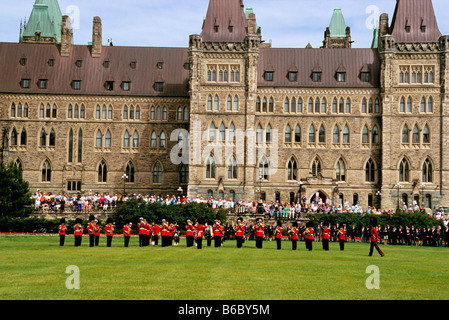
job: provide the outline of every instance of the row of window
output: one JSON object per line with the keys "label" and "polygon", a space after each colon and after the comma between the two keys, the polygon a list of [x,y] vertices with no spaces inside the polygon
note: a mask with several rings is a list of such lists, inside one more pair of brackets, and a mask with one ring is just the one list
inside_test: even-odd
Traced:
{"label": "row of window", "polygon": [[[86,119],[86,108],[83,103],[79,106],[78,104],[69,104],[67,111],[67,119]],[[124,120],[141,120],[141,110],[140,106],[126,105],[123,108],[122,116]],[[10,116],[13,118],[28,118],[29,114],[29,107],[26,102],[22,107],[21,103],[16,104],[12,102],[10,112]],[[39,110],[39,118],[57,118],[58,110],[56,103],[52,105],[48,104],[45,106],[41,103]],[[108,107],[105,105],[101,106],[97,104],[95,111],[95,119],[111,120],[113,117],[113,109],[111,105]],[[168,111],[167,107],[156,107],[152,106],[150,110],[150,120],[168,120]],[[180,121],[188,121],[189,117],[189,108],[180,106],[177,109],[176,119]]]}
{"label": "row of window", "polygon": [[[219,106],[220,104],[218,95],[215,95],[213,98],[212,95],[208,95],[207,106],[207,110],[211,111],[212,110],[218,111],[219,110]],[[233,96],[235,97],[233,98],[229,95],[227,99],[227,105],[226,109],[229,111],[238,111],[239,109],[239,99],[237,95]]]}
{"label": "row of window", "polygon": [[399,84],[430,84],[434,83],[434,67],[430,66],[401,66],[399,69]]}
{"label": "row of window", "polygon": [[[334,77],[335,81],[340,82],[346,82],[347,77],[347,73],[343,70],[338,70],[340,71],[335,72]],[[321,71],[312,71],[311,75],[310,75],[313,82],[321,82],[323,78]],[[268,70],[264,72],[264,80],[270,82],[274,81],[274,75],[275,71]],[[298,82],[298,75],[299,75],[297,71],[288,71],[288,80],[291,82]],[[361,72],[359,77],[362,82],[370,82],[371,77],[370,72]]]}
{"label": "row of window", "polygon": [[[422,97],[421,100],[420,109],[419,109],[421,113],[433,113],[433,101],[432,97]],[[411,97],[406,98],[401,96],[399,112],[404,113],[411,113],[412,111],[413,105],[413,101]]]}

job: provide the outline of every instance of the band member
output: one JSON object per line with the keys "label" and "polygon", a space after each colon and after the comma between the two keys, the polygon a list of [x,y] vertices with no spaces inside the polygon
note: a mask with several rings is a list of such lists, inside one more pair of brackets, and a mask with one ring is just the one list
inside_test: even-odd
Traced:
{"label": "band member", "polygon": [[263,246],[264,232],[265,228],[263,222],[264,221],[260,218],[259,217],[256,221],[256,224],[254,228],[254,232],[256,243],[256,247],[258,248],[262,248]]}
{"label": "band member", "polygon": [[221,225],[221,224],[220,220],[215,220],[215,224],[213,227],[214,243],[214,247],[221,247],[224,228]]}
{"label": "band member", "polygon": [[94,232],[95,242],[95,246],[99,246],[99,242],[101,230],[100,226],[97,219],[95,219],[95,228]]}
{"label": "band member", "polygon": [[67,229],[67,226],[65,224],[65,218],[61,218],[59,228],[59,234],[60,242],[60,246],[64,246],[66,233]]}
{"label": "band member", "polygon": [[328,223],[324,224],[322,238],[322,244],[323,248],[325,251],[329,251],[330,232],[330,230],[328,224],[326,224]]}
{"label": "band member", "polygon": [[112,218],[108,218],[107,220],[107,224],[105,228],[105,230],[107,241],[107,247],[111,247],[112,245],[112,240],[114,233],[114,227],[112,222]]}
{"label": "band member", "polygon": [[307,250],[312,251],[312,247],[313,243],[314,235],[313,223],[308,221],[306,229],[304,232],[304,235],[306,247]]}
{"label": "band member", "polygon": [[370,242],[371,240],[369,256],[372,256],[374,247],[375,247],[377,251],[380,255],[382,258],[384,255],[384,254],[381,250],[378,245],[379,237],[377,229],[377,219],[375,218],[371,218],[371,233]]}
{"label": "band member", "polygon": [[202,249],[202,242],[204,234],[204,231],[203,231],[205,227],[204,226],[202,223],[202,220],[198,220],[195,226],[196,234],[197,249]]}
{"label": "band member", "polygon": [[174,233],[176,229],[177,228],[176,223],[172,223],[172,221],[169,226],[168,235],[169,239],[168,237],[168,246],[172,246],[173,241]]}
{"label": "band member", "polygon": [[174,246],[178,246],[179,244],[179,231],[177,227],[177,223],[174,224],[173,235],[173,240]]}
{"label": "band member", "polygon": [[139,247],[143,247],[144,246],[145,238],[145,221],[143,217],[140,217],[139,220],[139,222],[137,226],[139,231],[138,230],[139,242]]}
{"label": "band member", "polygon": [[168,222],[164,219],[163,218],[160,231],[161,235],[161,241],[162,247],[165,247],[169,245],[169,227]]}
{"label": "band member", "polygon": [[160,235],[161,229],[161,227],[153,222],[152,224],[153,228],[152,246],[153,245],[158,245],[158,240]]}
{"label": "band member", "polygon": [[90,247],[94,247],[95,241],[95,217],[92,215],[90,215],[89,220],[90,222],[87,227],[88,232],[89,236],[89,245]]}
{"label": "band member", "polygon": [[191,220],[187,220],[186,231],[186,243],[187,247],[191,247],[194,245],[195,233],[195,228],[193,225]]}
{"label": "band member", "polygon": [[288,232],[291,238],[292,246],[292,250],[297,250],[297,245],[299,229],[297,227],[297,222],[294,222],[292,227]]}
{"label": "band member", "polygon": [[243,223],[243,218],[239,218],[237,221],[237,225],[234,228],[236,241],[237,243],[237,248],[241,248],[243,243],[245,228],[245,227]]}
{"label": "band member", "polygon": [[341,252],[342,251],[344,251],[345,242],[346,238],[346,232],[343,227],[342,225],[338,231],[338,238]]}
{"label": "band member", "polygon": [[75,245],[76,246],[81,246],[82,240],[83,231],[84,229],[82,225],[82,220],[79,218],[78,217],[75,221],[74,231]]}
{"label": "band member", "polygon": [[206,221],[204,228],[203,233],[204,231],[204,236],[207,242],[207,246],[209,247],[211,246],[212,238],[213,230],[212,232],[212,228]]}
{"label": "band member", "polygon": [[275,230],[275,237],[277,245],[277,250],[281,250],[281,244],[283,228],[282,227],[282,222],[279,220],[278,220],[276,229]]}
{"label": "band member", "polygon": [[131,235],[131,228],[132,224],[133,223],[129,222],[128,223],[124,225],[123,229],[124,243],[124,247],[129,247],[129,243]]}

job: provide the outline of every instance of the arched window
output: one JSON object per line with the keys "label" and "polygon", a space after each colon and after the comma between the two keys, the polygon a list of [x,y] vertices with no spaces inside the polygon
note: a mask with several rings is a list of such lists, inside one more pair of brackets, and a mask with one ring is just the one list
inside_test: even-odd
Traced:
{"label": "arched window", "polygon": [[272,97],[271,97],[269,101],[269,106],[268,110],[269,112],[273,112],[274,110],[274,101]]}
{"label": "arched window", "polygon": [[189,114],[188,107],[184,107],[184,121],[188,121],[189,119]]}
{"label": "arched window", "polygon": [[25,103],[24,108],[23,117],[26,117],[27,118],[29,114],[29,108],[27,103]]}
{"label": "arched window", "polygon": [[124,140],[123,144],[124,148],[129,148],[130,144],[130,137],[128,132],[126,129],[124,136]]}
{"label": "arched window", "polygon": [[293,97],[291,100],[291,104],[290,111],[293,113],[297,112],[296,111],[296,99]]}
{"label": "arched window", "polygon": [[375,103],[375,113],[380,113],[380,102],[378,98],[376,98]]}
{"label": "arched window", "polygon": [[316,157],[312,163],[312,171],[311,173],[313,177],[317,177],[320,173],[321,175],[321,163],[319,159],[317,158]]}
{"label": "arched window", "polygon": [[81,105],[80,114],[80,118],[83,119],[85,118],[85,106],[83,105]]}
{"label": "arched window", "polygon": [[99,165],[98,168],[98,181],[99,183],[103,183],[107,182],[107,178],[108,170],[107,166],[104,160],[102,160]]}
{"label": "arched window", "polygon": [[432,97],[429,97],[428,102],[427,108],[427,112],[432,113],[433,111],[433,101]]}
{"label": "arched window", "polygon": [[71,128],[69,133],[68,150],[68,161],[69,163],[73,162],[73,145],[74,141],[73,136],[73,131]]}
{"label": "arched window", "polygon": [[319,130],[319,143],[324,143],[325,141],[325,130],[323,125],[322,124]]}
{"label": "arched window", "polygon": [[259,177],[263,178],[264,180],[268,180],[269,174],[269,163],[267,158],[265,157],[263,157],[259,162]]}
{"label": "arched window", "polygon": [[11,117],[16,117],[16,107],[14,103],[12,103],[11,108]]}
{"label": "arched window", "polygon": [[209,140],[211,141],[215,141],[216,129],[215,125],[213,124],[215,123],[212,123],[209,129]]}
{"label": "arched window", "polygon": [[42,168],[42,182],[50,182],[51,180],[51,175],[52,171],[51,166],[48,160],[47,160],[43,163]]}
{"label": "arched window", "polygon": [[55,146],[56,138],[54,129],[52,129],[50,133],[49,140],[49,146]]}
{"label": "arched window", "polygon": [[123,119],[128,119],[128,108],[125,104],[123,115]]}
{"label": "arched window", "polygon": [[266,142],[269,143],[271,142],[272,136],[272,129],[270,124],[268,124],[266,131]]}
{"label": "arched window", "polygon": [[161,120],[162,115],[161,114],[161,107],[158,106],[156,110],[156,118],[157,120]]}
{"label": "arched window", "polygon": [[288,113],[289,112],[289,108],[290,106],[288,96],[286,99],[285,97],[284,108],[284,112]]}
{"label": "arched window", "polygon": [[108,119],[112,119],[112,115],[113,111],[112,106],[109,106],[108,109]]}
{"label": "arched window", "polygon": [[207,110],[212,110],[212,98],[209,94],[208,99],[207,106]]}
{"label": "arched window", "polygon": [[103,105],[102,110],[102,119],[106,119],[107,117],[107,109],[105,105]]}
{"label": "arched window", "polygon": [[151,148],[157,148],[157,136],[155,132],[156,131],[153,131],[151,137]]}
{"label": "arched window", "polygon": [[336,144],[340,143],[340,131],[338,126],[336,124],[333,129],[333,143]]}
{"label": "arched window", "polygon": [[341,159],[339,159],[336,166],[336,175],[337,181],[346,181],[346,169],[344,161]]}
{"label": "arched window", "polygon": [[422,182],[426,182],[430,183],[433,182],[433,170],[432,165],[429,159],[426,159],[423,164],[422,169]]}
{"label": "arched window", "polygon": [[[134,107],[132,105],[130,106],[129,119],[134,119]],[[104,108],[104,114],[106,111],[104,106]],[[106,118],[106,114],[105,113],[104,118]]]}
{"label": "arched window", "polygon": [[261,102],[260,97],[257,97],[256,102],[256,112],[261,112]]}
{"label": "arched window", "polygon": [[349,98],[347,98],[346,103],[346,113],[350,114],[351,112],[351,102]]}
{"label": "arched window", "polygon": [[223,123],[224,122],[222,122],[219,128],[219,141],[225,141],[226,139],[226,134],[225,134],[226,132],[225,127]]}
{"label": "arched window", "polygon": [[342,97],[339,102],[339,113],[344,113],[344,101]]}
{"label": "arched window", "polygon": [[316,98],[315,103],[315,113],[319,113],[320,111],[320,102],[319,98]]}
{"label": "arched window", "polygon": [[136,108],[136,114],[135,118],[136,120],[140,120],[140,108],[138,105]]}
{"label": "arched window", "polygon": [[235,127],[233,123],[231,123],[229,130],[229,140],[231,141],[235,141]]}
{"label": "arched window", "polygon": [[402,132],[402,143],[409,143],[409,130],[407,125],[404,125]]}
{"label": "arched window", "polygon": [[22,146],[26,146],[27,144],[27,133],[25,129],[26,128],[23,128],[21,133],[20,140],[20,145]]}
{"label": "arched window", "polygon": [[332,111],[333,113],[337,113],[337,99],[335,98],[334,97],[332,107]]}
{"label": "arched window", "polygon": [[373,113],[374,111],[374,107],[372,98],[370,98],[369,101],[368,109],[368,113]]}
{"label": "arched window", "polygon": [[421,112],[424,112],[422,113],[426,112],[426,101],[425,97],[422,97],[421,102]]}
{"label": "arched window", "polygon": [[364,144],[368,144],[369,142],[369,131],[367,126],[366,125],[363,127],[362,134],[362,143]]}
{"label": "arched window", "polygon": [[46,145],[46,133],[44,129],[41,130],[40,139],[40,145],[41,147],[45,147]]}
{"label": "arched window", "polygon": [[237,94],[234,98],[233,110],[236,111],[238,110],[239,100]]}
{"label": "arched window", "polygon": [[419,130],[416,124],[413,129],[412,138],[412,143],[416,143],[415,144],[419,143]]}
{"label": "arched window", "polygon": [[256,141],[257,143],[261,143],[263,138],[262,132],[263,132],[261,125],[260,124],[257,126],[256,133]]}
{"label": "arched window", "polygon": [[[101,118],[101,114],[100,107],[101,106],[97,105],[96,110],[96,119],[100,119]],[[69,107],[69,115],[70,119],[72,117],[71,114],[71,104]]]}
{"label": "arched window", "polygon": [[206,165],[206,178],[211,179],[215,179],[215,161],[212,155],[210,155],[207,160]]}
{"label": "arched window", "polygon": [[297,164],[296,160],[293,157],[289,160],[288,165],[287,176],[287,180],[288,180],[292,181],[297,180]]}
{"label": "arched window", "polygon": [[237,179],[237,164],[236,160],[234,156],[233,156],[229,159],[228,166],[228,179]]}
{"label": "arched window", "polygon": [[399,168],[399,181],[402,182],[408,182],[409,180],[409,165],[406,159],[404,158],[401,162]]}
{"label": "arched window", "polygon": [[373,129],[372,136],[372,143],[374,144],[378,144],[380,140],[379,137],[379,130],[376,124]]}
{"label": "arched window", "polygon": [[[107,130],[105,137],[105,146],[106,148],[110,148],[111,146],[111,134],[109,130]],[[101,132],[100,134],[100,140],[101,138]],[[101,142],[100,143],[101,145]]]}
{"label": "arched window", "polygon": [[15,128],[14,127],[11,133],[11,143],[10,141],[11,146],[16,146],[18,142],[18,136],[17,132]]}
{"label": "arched window", "polygon": [[165,148],[166,146],[166,136],[164,131],[163,130],[160,136],[160,148]]}
{"label": "arched window", "polygon": [[430,143],[430,131],[428,125],[425,125],[423,129],[423,143]]}
{"label": "arched window", "polygon": [[168,118],[167,108],[165,106],[163,109],[162,120],[167,120]]}
{"label": "arched window", "polygon": [[83,133],[81,129],[80,129],[78,133],[78,163],[80,163],[82,162],[83,146]]}
{"label": "arched window", "polygon": [[189,171],[189,165],[188,165],[181,163],[180,168],[179,175],[180,173],[180,183],[188,183]]}
{"label": "arched window", "polygon": [[367,113],[367,102],[366,98],[363,98],[362,103],[362,113]]}
{"label": "arched window", "polygon": [[313,100],[311,97],[309,100],[309,104],[308,111],[309,113],[313,113]]}
{"label": "arched window", "polygon": [[102,134],[100,130],[98,130],[96,136],[96,147],[102,147]]}
{"label": "arched window", "polygon": [[298,102],[297,111],[298,113],[302,113],[302,98],[298,98]]}
{"label": "arched window", "polygon": [[410,113],[412,112],[412,100],[410,96],[407,101],[407,112]]}
{"label": "arched window", "polygon": [[139,136],[137,131],[135,131],[133,135],[133,148],[137,148],[139,145]]}
{"label": "arched window", "polygon": [[299,125],[297,125],[295,129],[295,143],[300,143],[301,141],[301,129]]}
{"label": "arched window", "polygon": [[51,116],[51,109],[50,104],[47,104],[46,111],[46,118],[50,118]]}
{"label": "arched window", "polygon": [[232,99],[230,95],[229,94],[227,101],[227,110],[232,110]]}
{"label": "arched window", "polygon": [[44,105],[42,104],[40,105],[40,109],[39,114],[40,118],[44,118],[44,114],[45,116],[44,111]]}
{"label": "arched window", "polygon": [[291,141],[291,128],[288,124],[285,130],[285,141],[286,143],[290,143]]}
{"label": "arched window", "polygon": [[350,138],[349,129],[347,125],[346,125],[343,130],[343,143],[348,144],[350,143]]}
{"label": "arched window", "polygon": [[365,166],[365,181],[368,182],[375,182],[375,165],[374,161],[370,158],[367,162]]}
{"label": "arched window", "polygon": [[126,171],[125,171],[127,178],[126,177],[126,182],[129,182],[134,183],[135,181],[135,168],[133,163],[131,162],[133,161],[129,161],[126,166]]}
{"label": "arched window", "polygon": [[403,96],[400,101],[400,112],[405,112],[405,99]]}
{"label": "arched window", "polygon": [[321,108],[321,113],[326,113],[327,106],[326,105],[326,99],[324,98],[322,99]]}
{"label": "arched window", "polygon": [[313,125],[311,125],[309,129],[309,143],[315,143],[315,129]]}
{"label": "arched window", "polygon": [[214,110],[218,110],[219,108],[219,99],[217,94],[214,99]]}
{"label": "arched window", "polygon": [[151,108],[150,114],[150,118],[151,120],[155,120],[155,108],[153,105]]}

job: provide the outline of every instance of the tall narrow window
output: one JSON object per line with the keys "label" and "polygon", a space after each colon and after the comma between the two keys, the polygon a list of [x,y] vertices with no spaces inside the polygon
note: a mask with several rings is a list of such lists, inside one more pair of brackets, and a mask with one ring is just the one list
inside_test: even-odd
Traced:
{"label": "tall narrow window", "polygon": [[408,182],[409,180],[409,165],[406,159],[403,159],[400,164],[399,169],[399,181],[402,182]]}
{"label": "tall narrow window", "polygon": [[228,179],[237,179],[237,164],[236,160],[234,156],[233,156],[229,159],[228,166]]}
{"label": "tall narrow window", "polygon": [[336,125],[335,124],[333,131],[333,143],[336,144],[340,143],[340,131],[338,126]]}
{"label": "tall narrow window", "polygon": [[301,141],[301,129],[299,125],[297,125],[295,129],[295,143],[300,143]]}
{"label": "tall narrow window", "polygon": [[48,160],[47,160],[43,163],[42,168],[42,182],[49,182],[51,181],[51,177],[52,171],[51,166]]}
{"label": "tall narrow window", "polygon": [[103,183],[107,182],[107,178],[108,170],[107,166],[104,160],[102,160],[99,165],[98,168],[98,181],[99,183]]}
{"label": "tall narrow window", "polygon": [[350,137],[349,130],[348,126],[345,126],[343,130],[343,143],[348,144],[350,143]]}
{"label": "tall narrow window", "polygon": [[179,175],[180,173],[180,183],[188,183],[189,173],[189,165],[188,165],[181,163],[180,170]]}
{"label": "tall narrow window", "polygon": [[69,134],[68,151],[68,161],[69,163],[73,162],[73,131],[71,128]]}
{"label": "tall narrow window", "polygon": [[325,130],[323,125],[322,124],[319,130],[319,143],[324,143],[325,141]]}
{"label": "tall narrow window", "polygon": [[215,177],[215,161],[213,157],[211,156],[208,157],[206,164],[206,178],[210,179],[214,179]]}
{"label": "tall narrow window", "polygon": [[127,179],[126,177],[126,182],[134,183],[135,181],[135,169],[134,164],[130,161],[129,161],[126,166],[126,173]]}
{"label": "tall narrow window", "polygon": [[404,125],[402,132],[402,143],[409,143],[409,130],[407,125]]}
{"label": "tall narrow window", "polygon": [[164,131],[163,130],[160,136],[160,148],[165,148],[166,146],[166,136]]}
{"label": "tall narrow window", "polygon": [[239,101],[238,96],[235,96],[234,99],[233,110],[236,111],[238,110]]}
{"label": "tall narrow window", "polygon": [[102,134],[100,130],[98,130],[96,136],[96,147],[102,147]]}
{"label": "tall narrow window", "polygon": [[137,131],[135,131],[133,135],[133,148],[137,148],[139,145],[139,136]]}
{"label": "tall narrow window", "polygon": [[214,99],[214,110],[218,110],[219,108],[219,99],[217,95],[216,95]]}
{"label": "tall narrow window", "polygon": [[17,132],[15,128],[13,128],[11,135],[11,143],[10,141],[11,146],[16,146],[18,143],[18,136]]}
{"label": "tall narrow window", "polygon": [[55,133],[56,132],[52,129],[50,133],[49,140],[49,146],[55,146],[56,138]]}
{"label": "tall narrow window", "polygon": [[209,94],[207,104],[207,110],[212,110],[212,98]]}
{"label": "tall narrow window", "polygon": [[130,145],[130,137],[128,131],[126,130],[124,135],[123,146],[124,148],[128,148]]}
{"label": "tall narrow window", "polygon": [[256,130],[256,141],[257,143],[261,143],[263,140],[263,131],[261,125],[259,124]]}
{"label": "tall narrow window", "polygon": [[315,129],[313,125],[311,125],[309,129],[309,143],[315,143]]}
{"label": "tall narrow window", "polygon": [[319,159],[317,158],[316,157],[312,163],[312,172],[311,172],[313,177],[316,177],[321,174],[321,163]]}
{"label": "tall narrow window", "polygon": [[380,139],[379,136],[379,130],[376,124],[373,129],[372,136],[372,143],[375,144],[379,144]]}
{"label": "tall narrow window", "polygon": [[162,120],[167,120],[168,118],[168,114],[166,106],[165,108],[164,106],[163,111]]}
{"label": "tall narrow window", "polygon": [[219,140],[221,141],[225,141],[226,137],[225,132],[225,127],[223,123],[221,123],[219,130]]}
{"label": "tall narrow window", "polygon": [[285,141],[286,143],[290,143],[291,141],[291,128],[288,124],[285,130]]}
{"label": "tall narrow window", "polygon": [[285,97],[284,106],[284,112],[288,113],[289,112],[289,108],[290,106],[288,96],[286,99]]}
{"label": "tall narrow window", "polygon": [[78,163],[80,163],[82,162],[83,146],[83,133],[81,129],[80,129],[78,133]]}
{"label": "tall narrow window", "polygon": [[400,101],[400,112],[405,112],[405,99],[403,96]]}
{"label": "tall narrow window", "polygon": [[375,165],[374,161],[370,158],[367,162],[365,166],[365,181],[368,182],[375,182]]}
{"label": "tall narrow window", "polygon": [[214,124],[215,123],[212,123],[209,129],[209,140],[211,141],[215,141],[216,128]]}
{"label": "tall narrow window", "polygon": [[46,145],[46,133],[44,129],[41,130],[40,139],[40,145],[41,147],[45,147]]}
{"label": "tall narrow window", "polygon": [[269,143],[271,142],[272,136],[272,129],[270,124],[268,124],[266,131],[266,142]]}
{"label": "tall narrow window", "polygon": [[263,178],[264,180],[268,180],[269,174],[269,163],[267,158],[265,157],[264,157],[260,160],[259,165],[259,176]]}
{"label": "tall narrow window", "polygon": [[[111,146],[111,134],[109,130],[107,130],[105,137],[105,146],[106,148],[110,148]],[[100,136],[101,138],[101,134],[100,132]]]}
{"label": "tall narrow window", "polygon": [[369,131],[367,126],[366,125],[363,127],[362,136],[362,143],[364,144],[368,144],[369,142]]}
{"label": "tall narrow window", "polygon": [[407,112],[410,113],[412,112],[412,100],[410,96],[407,101]]}
{"label": "tall narrow window", "polygon": [[422,182],[426,182],[428,183],[433,182],[433,170],[432,165],[429,159],[426,159],[424,163],[423,162],[422,173]]}
{"label": "tall narrow window", "polygon": [[235,139],[235,127],[233,123],[231,123],[229,130],[229,139],[230,141],[234,141]]}
{"label": "tall narrow window", "polygon": [[289,160],[288,164],[287,173],[287,179],[291,181],[297,180],[297,165],[296,161],[293,157]]}
{"label": "tall narrow window", "polygon": [[430,133],[429,128],[426,124],[425,127],[423,129],[423,143],[430,143]]}
{"label": "tall narrow window", "polygon": [[97,105],[96,110],[96,119],[100,119],[101,117],[101,109],[99,105]]}
{"label": "tall narrow window", "polygon": [[420,142],[419,139],[419,130],[417,126],[415,125],[413,129],[412,138],[412,143],[417,144]]}
{"label": "tall narrow window", "polygon": [[157,148],[157,136],[155,132],[156,131],[153,131],[151,137],[151,144],[150,142],[151,148]]}
{"label": "tall narrow window", "polygon": [[341,159],[338,160],[336,167],[336,175],[337,181],[346,181],[346,170],[344,161]]}
{"label": "tall narrow window", "polygon": [[25,129],[26,128],[23,128],[21,133],[20,140],[20,145],[22,146],[26,146],[27,144],[27,133]]}

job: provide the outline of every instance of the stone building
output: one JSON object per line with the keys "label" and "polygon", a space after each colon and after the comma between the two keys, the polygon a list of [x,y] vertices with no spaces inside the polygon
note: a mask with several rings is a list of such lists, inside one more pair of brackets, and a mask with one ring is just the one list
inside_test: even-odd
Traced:
{"label": "stone building", "polygon": [[180,192],[193,196],[275,200],[282,202],[295,202],[304,197],[309,201],[328,198],[332,203],[345,202],[393,209],[404,203],[423,202],[428,206],[449,206],[448,186],[449,164],[447,156],[449,97],[446,93],[449,77],[449,36],[443,36],[439,31],[431,0],[398,0],[391,21],[387,13],[379,16],[379,28],[375,30],[372,48],[352,48],[350,29],[345,23],[341,9],[335,9],[330,24],[325,30],[322,48],[275,48],[264,41],[252,8],[245,8],[242,0],[210,0],[201,33],[189,36],[187,48],[156,48],[103,46],[100,17],[93,18],[92,44],[74,46],[69,18],[62,15],[56,0],[37,0],[27,25],[22,28],[19,43],[0,43],[0,90],[1,156],[3,162],[16,161],[32,188],[52,192],[118,192],[171,195]]}

